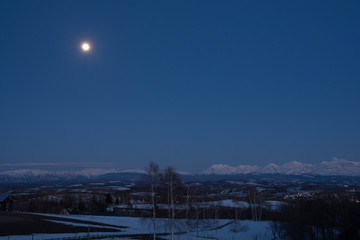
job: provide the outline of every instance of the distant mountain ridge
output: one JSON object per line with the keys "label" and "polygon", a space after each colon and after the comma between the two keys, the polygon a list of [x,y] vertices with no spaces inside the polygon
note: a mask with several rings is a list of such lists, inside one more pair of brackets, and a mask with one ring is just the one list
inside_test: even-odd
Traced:
{"label": "distant mountain ridge", "polygon": [[0,172],[0,175],[5,175],[15,177],[36,177],[54,175],[52,176],[67,177],[79,176],[86,177],[91,177],[103,175],[109,173],[113,173],[120,172],[114,169],[91,168],[86,168],[78,171],[50,171],[34,169],[23,169],[13,170],[2,172]]}
{"label": "distant mountain ridge", "polygon": [[[216,164],[207,169],[199,174],[192,174],[187,172],[177,171],[179,175],[188,176],[195,175],[199,176],[224,175],[267,174],[296,175],[332,176],[341,176],[356,177],[360,176],[360,162],[354,162],[335,158],[330,161],[325,161],[318,164],[308,164],[295,161],[289,162],[282,165],[271,163],[263,167],[255,165],[240,165],[235,167],[224,164]],[[137,176],[139,177],[146,172],[141,169],[128,169],[124,170],[93,168],[84,168],[86,169],[75,171],[50,171],[35,169],[22,169],[0,172],[0,183],[23,183],[69,181],[94,181],[97,179],[112,179],[122,178],[126,176]]]}
{"label": "distant mountain ridge", "polygon": [[[101,180],[102,181],[123,179],[132,178],[136,179],[142,177],[140,176],[146,172],[142,169],[129,169],[121,170],[113,169],[91,168],[85,168],[85,169],[74,171],[48,170],[30,169],[21,169],[11,170],[0,172],[0,183],[15,183],[13,184],[23,183],[56,182],[85,182]],[[177,171],[178,174],[183,175],[190,175],[192,174],[187,172],[181,171]]]}
{"label": "distant mountain ridge", "polygon": [[231,166],[223,164],[217,164],[213,165],[209,168],[202,172],[202,174],[211,175],[209,174],[224,175],[247,174],[251,173],[254,174],[272,174],[295,175],[310,175],[333,176],[360,176],[360,162],[354,162],[342,159],[335,158],[330,161],[324,161],[318,164],[307,164],[295,161],[289,162],[282,165],[279,165],[272,163],[269,164],[264,167],[260,167],[256,165],[240,165],[236,167]]}

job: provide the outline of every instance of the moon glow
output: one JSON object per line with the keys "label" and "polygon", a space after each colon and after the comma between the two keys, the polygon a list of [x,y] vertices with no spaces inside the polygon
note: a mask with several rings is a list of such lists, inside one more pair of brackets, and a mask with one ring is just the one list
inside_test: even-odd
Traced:
{"label": "moon glow", "polygon": [[89,43],[85,42],[83,43],[82,43],[81,47],[84,52],[86,52],[90,51],[90,49],[91,47]]}

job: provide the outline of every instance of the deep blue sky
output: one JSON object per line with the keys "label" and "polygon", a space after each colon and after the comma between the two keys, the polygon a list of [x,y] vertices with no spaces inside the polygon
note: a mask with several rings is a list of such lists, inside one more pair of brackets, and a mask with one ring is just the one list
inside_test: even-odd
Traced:
{"label": "deep blue sky", "polygon": [[[247,164],[264,165],[271,162],[279,164],[294,160],[310,163],[316,163],[336,157],[354,161],[360,161],[360,1],[141,1],[26,1],[2,0],[0,4],[0,167],[4,169],[6,164],[16,164],[20,167],[37,163],[89,166],[125,168],[143,168],[150,161],[156,161],[163,167],[171,165],[178,169],[197,172],[217,162],[232,165]],[[85,40],[89,41],[94,49],[87,55],[80,51],[80,43]]]}

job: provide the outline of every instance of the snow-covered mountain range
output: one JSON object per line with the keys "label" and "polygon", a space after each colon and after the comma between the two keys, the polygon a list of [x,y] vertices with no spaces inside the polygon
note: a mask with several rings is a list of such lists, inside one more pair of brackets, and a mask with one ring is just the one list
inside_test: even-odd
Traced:
{"label": "snow-covered mountain range", "polygon": [[[360,176],[360,162],[354,162],[335,158],[330,161],[325,161],[318,164],[307,164],[295,161],[279,165],[272,163],[262,167],[255,165],[240,165],[235,167],[223,164],[215,164],[199,174],[202,175],[225,175],[248,174],[271,174],[294,175],[334,176]],[[41,182],[54,181],[52,182],[63,181],[71,181],[76,179],[84,181],[99,178],[106,179],[109,177],[116,179],[127,174],[143,174],[145,170],[139,169],[131,169],[123,170],[94,168],[86,168],[86,169],[75,171],[50,171],[34,169],[22,169],[0,172],[0,182],[7,183],[18,183]],[[184,175],[192,175],[187,172],[178,171],[179,174]]]}
{"label": "snow-covered mountain range", "polygon": [[311,175],[334,176],[360,176],[360,162],[354,162],[342,159],[335,158],[330,161],[324,161],[318,164],[307,164],[295,161],[289,162],[282,165],[278,165],[273,163],[267,165],[263,167],[260,167],[256,165],[240,165],[236,167],[231,166],[222,164],[217,164],[213,165],[209,168],[202,172],[202,174],[230,175],[241,174],[247,174],[251,173],[258,174],[273,174],[296,175]]}
{"label": "snow-covered mountain range", "polygon": [[[0,172],[0,183],[36,183],[43,182],[41,183],[50,182],[56,183],[61,182],[85,182],[97,180],[107,181],[108,180],[117,180],[122,179],[133,178],[133,177],[137,178],[141,177],[140,175],[146,172],[142,169],[130,169],[120,170],[114,169],[92,168],[85,168],[85,169],[73,171],[50,170],[28,169],[20,169],[4,171]],[[187,172],[177,171],[178,174],[183,175],[188,175],[191,174]]]}
{"label": "snow-covered mountain range", "polygon": [[109,173],[113,173],[120,172],[114,169],[91,168],[86,168],[81,170],[75,171],[50,171],[34,169],[22,169],[0,172],[0,175],[5,175],[15,177],[35,177],[48,176],[69,177],[79,176],[84,177],[91,177],[103,175]]}

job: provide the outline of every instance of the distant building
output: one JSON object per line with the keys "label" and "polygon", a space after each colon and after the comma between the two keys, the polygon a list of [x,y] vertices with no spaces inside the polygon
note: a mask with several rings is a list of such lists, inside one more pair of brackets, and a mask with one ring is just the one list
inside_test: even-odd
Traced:
{"label": "distant building", "polygon": [[9,191],[5,193],[0,193],[0,211],[11,211],[13,208],[13,204],[14,200],[11,197],[11,191]]}
{"label": "distant building", "polygon": [[64,208],[65,209],[62,209],[59,213],[59,214],[64,215],[69,215],[70,213],[70,211],[69,210]]}
{"label": "distant building", "polygon": [[47,213],[57,214],[64,215],[69,215],[71,213],[71,209],[67,208],[63,208],[62,206],[55,206],[51,207],[50,209],[48,209]]}

